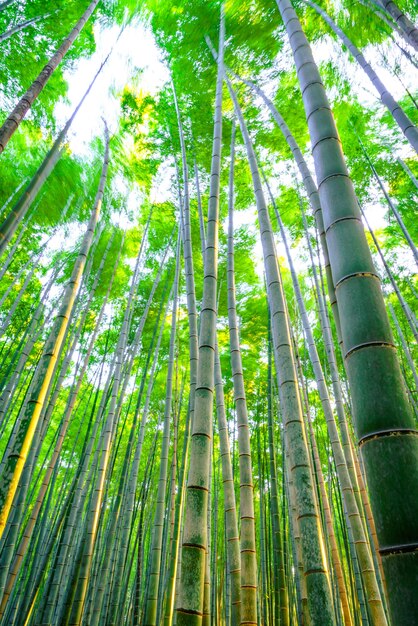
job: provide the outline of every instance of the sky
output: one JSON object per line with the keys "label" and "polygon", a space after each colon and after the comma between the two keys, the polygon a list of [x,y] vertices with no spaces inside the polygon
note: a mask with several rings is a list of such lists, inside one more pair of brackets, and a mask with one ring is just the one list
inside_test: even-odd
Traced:
{"label": "sky", "polygon": [[[88,151],[88,143],[95,135],[100,134],[102,126],[101,117],[105,116],[110,126],[116,123],[118,112],[117,95],[141,68],[142,72],[137,82],[142,89],[154,95],[169,78],[169,74],[149,29],[145,24],[138,22],[125,29],[115,45],[120,29],[115,27],[103,29],[99,23],[95,25],[96,52],[88,59],[81,59],[72,70],[66,70],[66,78],[69,84],[68,96],[69,104],[59,103],[56,108],[57,118],[64,123],[72,110],[84,93],[94,75],[110,50],[114,46],[112,54],[73,125],[70,135],[73,149],[77,152]],[[347,51],[342,49],[338,42],[325,36],[320,42],[315,43],[313,50],[317,63],[329,61],[337,62],[351,82],[352,89],[365,106],[374,105],[379,101],[377,94],[357,64],[350,61]],[[363,52],[396,100],[402,97],[405,92],[401,82],[383,66],[380,54],[371,48],[366,48]],[[400,63],[402,80],[410,89],[414,89],[418,79],[418,70],[411,65],[393,44],[383,44],[386,54],[392,64]],[[288,52],[285,59],[280,58],[280,65],[293,67],[293,56]],[[405,157],[410,153],[409,145],[402,150]]]}
{"label": "sky", "polygon": [[67,99],[69,103],[60,102],[56,108],[57,118],[63,125],[83,95],[101,64],[113,46],[112,53],[78,115],[69,134],[71,148],[80,155],[89,151],[88,143],[96,136],[102,134],[103,124],[100,118],[105,117],[111,131],[116,126],[119,109],[117,94],[121,92],[125,84],[132,82],[132,77],[142,70],[138,83],[144,91],[155,94],[169,78],[169,73],[163,62],[152,35],[145,25],[140,24],[126,27],[118,40],[120,30],[117,26],[103,30],[97,23],[95,27],[96,51],[89,59],[81,59],[72,70],[64,73],[69,85]]}
{"label": "sky", "polygon": [[[141,71],[136,84],[144,91],[155,95],[169,78],[169,74],[149,29],[144,24],[138,23],[126,28],[116,43],[119,32],[119,27],[103,29],[97,24],[95,30],[97,49],[91,58],[80,60],[73,69],[67,70],[66,75],[69,87],[67,103],[61,102],[57,105],[56,112],[59,125],[63,125],[82,96],[110,49],[114,46],[111,56],[79,113],[69,133],[70,149],[79,154],[88,154],[90,141],[103,132],[102,116],[106,119],[111,131],[116,127],[119,110],[118,95],[126,84]],[[314,46],[314,57],[318,63],[331,60],[342,67],[361,103],[367,106],[376,105],[378,97],[369,81],[356,64],[351,61],[347,52],[335,41],[328,36]],[[404,88],[396,77],[385,68],[379,53],[371,49],[364,49],[364,54],[397,100],[404,95]],[[391,64],[400,63],[402,80],[409,88],[414,88],[418,78],[418,71],[404,58],[393,44],[385,44],[384,49]],[[172,199],[170,184],[172,172],[166,167],[160,174],[152,192],[152,200],[157,202]],[[372,229],[380,229],[385,223],[384,216],[386,209],[377,201],[365,208]],[[236,226],[247,225],[253,232],[256,227],[256,212],[254,207],[236,215]],[[261,247],[258,243],[256,250],[257,266],[262,272]],[[404,158],[412,154],[408,144],[400,148],[399,155]],[[294,64],[290,49],[284,60],[280,59],[280,64]],[[265,88],[274,92],[274,84],[270,83]],[[285,256],[281,244],[278,251],[280,256]],[[303,269],[303,260],[298,258],[299,269]],[[282,167],[281,177],[289,178]],[[133,204],[137,199],[129,198],[128,203]],[[312,173],[313,165],[309,158]]]}

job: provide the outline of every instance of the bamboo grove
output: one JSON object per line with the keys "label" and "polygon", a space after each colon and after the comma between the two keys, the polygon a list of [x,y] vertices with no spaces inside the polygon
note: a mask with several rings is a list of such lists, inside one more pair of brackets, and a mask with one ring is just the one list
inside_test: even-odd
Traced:
{"label": "bamboo grove", "polygon": [[0,172],[0,449],[0,626],[412,626],[418,623],[418,323],[417,319],[418,163],[418,9],[414,0],[256,0],[252,1],[152,0],[3,0],[0,4]]}

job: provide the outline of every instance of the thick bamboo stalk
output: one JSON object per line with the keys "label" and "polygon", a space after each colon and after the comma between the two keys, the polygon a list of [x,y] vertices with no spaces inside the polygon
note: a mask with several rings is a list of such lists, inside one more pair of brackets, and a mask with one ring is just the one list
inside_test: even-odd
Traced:
{"label": "thick bamboo stalk", "polygon": [[417,52],[418,50],[418,29],[404,13],[399,8],[393,0],[376,0],[379,5],[391,16],[398,27],[403,31],[408,42]]}
{"label": "thick bamboo stalk", "polygon": [[359,463],[357,454],[353,447],[351,435],[349,431],[335,351],[330,324],[329,316],[322,290],[320,286],[315,264],[312,246],[310,241],[306,219],[301,205],[302,217],[312,265],[312,270],[317,298],[321,329],[323,334],[328,364],[329,364],[336,412],[340,429],[341,441],[348,471],[360,514],[363,507],[367,520],[367,525],[363,524],[367,531],[367,526],[372,538],[373,546],[378,563],[381,579],[384,576],[374,521],[370,506],[369,498],[359,468]]}
{"label": "thick bamboo stalk", "polygon": [[[373,624],[377,625],[386,626],[387,622],[383,604],[381,598],[367,537],[365,533],[343,451],[331,404],[325,379],[299,283],[282,221],[273,197],[271,196],[290,268],[292,280],[298,306],[302,321],[305,338],[325,418],[339,481],[342,496],[351,526],[365,591]],[[341,575],[338,579],[341,599],[343,600],[345,589]],[[346,619],[351,618],[348,612],[348,605],[346,601],[344,614]]]}
{"label": "thick bamboo stalk", "polygon": [[[387,586],[390,612],[393,621],[399,626],[409,625],[418,611],[418,598],[410,583],[418,576],[418,530],[415,521],[418,517],[418,438],[404,386],[380,287],[380,281],[374,268],[361,221],[357,200],[346,167],[338,134],[323,85],[308,42],[293,8],[289,0],[277,0],[292,49],[303,98],[309,129],[333,277],[336,290],[343,342],[345,364],[350,385],[356,434],[362,453]],[[390,472],[390,467],[397,467],[397,472]]]}

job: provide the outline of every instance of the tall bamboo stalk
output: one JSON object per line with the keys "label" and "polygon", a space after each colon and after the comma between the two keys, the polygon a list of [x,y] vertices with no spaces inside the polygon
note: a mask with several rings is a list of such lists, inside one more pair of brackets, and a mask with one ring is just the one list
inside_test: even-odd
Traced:
{"label": "tall bamboo stalk", "polygon": [[[309,129],[333,277],[336,290],[343,341],[345,364],[352,394],[353,414],[358,442],[361,448],[388,591],[389,607],[393,621],[399,626],[410,624],[418,610],[418,599],[410,584],[418,574],[418,530],[414,521],[418,516],[418,498],[415,493],[418,482],[418,439],[407,398],[380,287],[380,282],[373,265],[361,220],[356,197],[346,167],[337,130],[331,113],[330,106],[308,43],[295,12],[289,0],[277,0],[292,49],[303,98]],[[397,467],[397,473],[389,471],[389,467]]]}
{"label": "tall bamboo stalk", "polygon": [[217,414],[221,463],[222,467],[222,478],[224,493],[225,519],[225,528],[227,547],[227,563],[231,589],[231,626],[238,626],[241,622],[241,567],[240,548],[235,495],[228,430],[226,415],[222,376],[218,345],[216,343],[215,354],[215,374],[216,408]]}
{"label": "tall bamboo stalk", "polygon": [[304,0],[304,2],[314,9],[326,22],[349,50],[365,73],[379,94],[381,101],[387,108],[409,142],[416,152],[418,152],[418,130],[403,110],[401,106],[396,101],[357,47],[352,42],[347,36],[330,17],[327,13],[312,0]]}
{"label": "tall bamboo stalk", "polygon": [[296,506],[297,522],[300,529],[301,547],[304,577],[306,581],[308,608],[312,624],[333,625],[333,611],[328,572],[325,556],[323,540],[315,498],[305,431],[303,423],[294,359],[290,336],[288,315],[277,259],[270,221],[265,201],[254,151],[237,98],[227,78],[226,78],[230,94],[243,136],[253,181],[257,207],[266,276],[268,297],[271,311],[276,369],[284,420],[284,432],[286,440],[286,449],[289,456],[288,472],[292,475]]}
{"label": "tall bamboo stalk", "polygon": [[69,319],[79,287],[80,282],[97,223],[99,218],[109,162],[109,136],[106,128],[105,152],[103,166],[98,189],[89,223],[70,279],[64,293],[60,310],[43,351],[43,355],[39,367],[39,373],[37,386],[28,402],[26,410],[18,432],[16,435],[13,449],[5,461],[5,468],[1,478],[0,487],[0,536],[2,535],[17,487],[35,432],[58,356],[63,342]]}
{"label": "tall bamboo stalk", "polygon": [[418,29],[405,14],[404,14],[393,0],[375,0],[393,19],[396,24],[404,33],[409,44],[418,52]]}
{"label": "tall bamboo stalk", "polygon": [[218,73],[217,77],[210,191],[203,283],[203,301],[201,310],[199,344],[199,358],[194,417],[190,454],[190,463],[183,535],[181,577],[177,613],[177,626],[198,625],[202,623],[205,562],[205,556],[207,545],[207,517],[212,429],[212,416],[214,381],[214,356],[216,325],[216,303],[218,243],[218,225],[221,145],[222,129],[222,106],[224,19],[222,10],[220,31]]}
{"label": "tall bamboo stalk", "polygon": [[0,34],[0,43],[8,39],[15,34],[35,24],[39,21],[48,18],[52,14],[45,14],[43,15],[39,15],[32,18],[19,23],[14,26],[8,30]]}
{"label": "tall bamboo stalk", "polygon": [[268,323],[268,354],[267,407],[268,435],[269,462],[270,470],[270,510],[272,521],[272,532],[274,577],[273,575],[275,604],[274,613],[274,625],[289,626],[290,622],[290,612],[288,591],[285,568],[284,557],[283,541],[280,516],[277,473],[276,452],[275,438],[273,416],[272,355],[271,325],[269,316]]}
{"label": "tall bamboo stalk", "polygon": [[328,293],[339,339],[341,335],[337,302],[330,264],[320,199],[317,188],[301,150],[289,128],[286,122],[272,101],[256,83],[232,73],[238,79],[248,86],[258,95],[262,98],[284,137],[291,151],[294,158],[303,182],[316,223],[319,232],[324,261],[326,275],[327,281]]}
{"label": "tall bamboo stalk", "polygon": [[161,573],[161,555],[162,549],[165,506],[165,499],[167,480],[169,447],[171,414],[172,410],[172,398],[173,376],[177,313],[178,288],[180,260],[180,230],[177,247],[175,277],[174,281],[169,354],[167,373],[164,424],[160,462],[160,468],[151,551],[151,566],[149,574],[149,583],[147,592],[144,621],[145,626],[155,626],[157,622],[157,608],[159,597],[158,592]]}
{"label": "tall bamboo stalk", "polygon": [[45,66],[29,88],[19,101],[0,129],[0,154],[2,153],[10,139],[31,107],[33,103],[45,86],[53,72],[60,64],[62,60],[76,39],[94,11],[100,0],[92,0],[92,1],[67,37]]}
{"label": "tall bamboo stalk", "polygon": [[[271,196],[279,226],[282,240],[284,244],[291,273],[292,281],[301,318],[306,341],[325,418],[334,458],[342,496],[347,512],[353,535],[354,542],[358,557],[363,582],[373,624],[384,626],[388,625],[377,581],[371,552],[362,522],[339,436],[324,375],[313,335],[312,330],[294,266],[284,227],[273,196]],[[344,598],[344,590],[341,578],[339,578],[340,586],[340,595]]]}
{"label": "tall bamboo stalk", "polygon": [[229,184],[228,219],[227,287],[228,291],[228,318],[230,345],[231,364],[238,434],[240,487],[240,517],[241,523],[240,534],[241,576],[241,624],[257,624],[257,571],[254,506],[253,499],[254,495],[248,413],[244,383],[238,326],[235,289],[234,246],[234,225],[233,221],[234,201],[235,124],[232,129]]}
{"label": "tall bamboo stalk", "polygon": [[112,51],[110,51],[100,66],[82,97],[68,120],[56,138],[53,144],[24,192],[13,206],[0,228],[0,254],[5,250],[6,246],[16,231],[18,226],[30,208],[39,191],[53,170],[56,164],[65,150],[65,140],[76,116],[93,87],[102,70],[107,62]]}

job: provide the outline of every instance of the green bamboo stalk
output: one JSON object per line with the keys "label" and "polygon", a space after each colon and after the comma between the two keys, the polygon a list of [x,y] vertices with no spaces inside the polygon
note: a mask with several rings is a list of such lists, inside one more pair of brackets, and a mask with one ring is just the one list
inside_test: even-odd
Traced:
{"label": "green bamboo stalk", "polygon": [[165,497],[167,481],[170,428],[170,421],[172,409],[172,398],[173,376],[176,328],[180,257],[180,233],[177,246],[175,280],[174,278],[174,289],[169,352],[166,387],[165,411],[164,416],[164,427],[160,460],[160,470],[151,550],[151,567],[149,575],[149,583],[146,600],[144,626],[156,626],[159,581],[161,574],[161,559],[165,505]]}
{"label": "green bamboo stalk", "polygon": [[239,76],[229,70],[232,75],[252,89],[252,91],[262,98],[268,109],[283,135],[291,151],[303,182],[316,223],[320,236],[321,246],[323,254],[327,281],[328,293],[339,339],[341,335],[339,320],[338,308],[329,259],[328,249],[325,232],[320,199],[317,188],[301,150],[287,124],[272,101],[268,98],[262,89],[254,82]]}
{"label": "green bamboo stalk", "polygon": [[304,2],[318,13],[322,17],[351,53],[357,62],[363,70],[379,94],[381,101],[387,108],[404,135],[416,152],[418,152],[418,130],[403,110],[401,106],[396,101],[357,47],[352,42],[342,30],[330,17],[327,13],[312,0],[304,0]]}
{"label": "green bamboo stalk", "polygon": [[[308,122],[327,239],[332,272],[336,289],[344,349],[344,359],[351,390],[356,435],[362,452],[387,586],[389,604],[392,620],[399,626],[410,624],[418,612],[418,598],[410,585],[418,573],[418,536],[415,521],[418,516],[418,498],[415,493],[418,482],[418,440],[403,382],[380,287],[380,282],[373,265],[361,220],[356,197],[345,164],[338,135],[327,98],[310,47],[294,10],[289,0],[277,0],[293,52]],[[388,471],[396,466],[397,472]]]}
{"label": "green bamboo stalk", "polygon": [[398,286],[391,270],[383,254],[383,252],[363,210],[359,204],[361,214],[364,220],[368,230],[373,240],[375,246],[391,284],[397,297],[409,326],[414,336],[416,342],[418,343],[418,321],[402,294]]}
{"label": "green bamboo stalk", "polygon": [[388,304],[388,308],[402,346],[403,352],[407,360],[409,368],[413,376],[415,383],[415,391],[418,391],[418,376],[416,368],[409,348],[404,334],[402,330],[393,307],[389,301]]}
{"label": "green bamboo stalk", "polygon": [[409,246],[416,262],[418,266],[418,251],[412,239],[394,202],[390,197],[386,190],[382,180],[378,174],[374,165],[368,154],[366,148],[358,135],[357,138],[368,164],[384,196],[389,207],[392,211],[405,238]]}
{"label": "green bamboo stalk", "polygon": [[341,440],[346,463],[357,504],[361,515],[363,506],[368,525],[364,524],[366,531],[368,527],[372,540],[372,544],[379,566],[379,573],[383,579],[383,570],[378,548],[378,543],[375,525],[368,496],[360,470],[357,454],[353,448],[352,440],[348,427],[342,391],[330,325],[328,313],[320,285],[315,265],[314,257],[303,207],[301,205],[302,219],[311,260],[313,276],[317,298],[320,323],[325,345],[327,360],[329,365],[336,412],[340,428]]}
{"label": "green bamboo stalk", "polygon": [[230,577],[231,595],[231,626],[238,626],[241,622],[241,574],[240,570],[241,566],[238,526],[235,494],[230,451],[230,446],[226,416],[221,367],[219,355],[218,342],[216,342],[215,353],[215,375],[216,409],[217,414],[222,475],[224,494],[225,518],[228,572]]}
{"label": "green bamboo stalk", "polygon": [[[65,144],[68,132],[70,129],[78,112],[92,89],[96,81],[111,55],[112,49],[105,58],[73,112],[56,138],[52,146],[41,164],[23,193],[15,203],[0,228],[0,254],[5,250],[8,243],[15,233],[18,226],[27,213],[39,191],[55,167],[56,164],[65,150]],[[66,208],[62,216],[63,221],[67,210]]]}
{"label": "green bamboo stalk", "polygon": [[185,426],[183,442],[182,461],[178,478],[178,487],[175,511],[170,560],[169,563],[169,576],[166,594],[166,602],[164,622],[164,626],[172,626],[174,613],[175,589],[175,585],[177,573],[181,523],[183,512],[187,470],[186,464],[188,455],[190,436],[190,426],[191,422],[190,413],[190,407],[188,407]]}
{"label": "green bamboo stalk", "polygon": [[399,8],[393,0],[375,0],[392,18],[396,24],[403,32],[408,43],[418,52],[418,29],[404,13]]}
{"label": "green bamboo stalk", "polygon": [[[360,514],[339,436],[324,375],[301,291],[283,224],[274,199],[271,194],[272,201],[289,265],[294,289],[299,310],[301,317],[309,355],[313,369],[332,449],[342,496],[351,526],[362,578],[373,624],[386,626],[387,622],[383,604],[381,599],[372,557]],[[341,600],[344,596],[344,586],[340,571],[338,577]],[[334,553],[337,561],[338,553]]]}
{"label": "green bamboo stalk", "polygon": [[39,21],[47,18],[51,16],[51,14],[43,14],[45,15],[40,15],[24,21],[17,24],[8,30],[0,34],[0,43],[7,40],[15,34],[25,29],[30,26],[32,26]]}
{"label": "green bamboo stalk", "polygon": [[45,66],[29,88],[19,101],[0,129],[0,154],[2,153],[10,139],[31,107],[32,104],[38,96],[48,81],[53,72],[57,68],[87,22],[96,8],[100,0],[92,0],[92,1],[67,37]]}
{"label": "green bamboo stalk", "polygon": [[418,189],[418,179],[416,178],[411,170],[405,162],[399,157],[397,157],[397,161],[410,179],[414,186]]}
{"label": "green bamboo stalk", "polygon": [[230,162],[228,213],[229,217],[228,224],[227,284],[228,316],[232,376],[238,433],[239,467],[240,483],[240,546],[241,568],[241,624],[257,624],[257,565],[255,532],[254,495],[248,413],[243,375],[238,326],[235,291],[234,244],[234,227],[233,222],[234,200],[235,123],[232,130]]}
{"label": "green bamboo stalk", "polygon": [[202,623],[205,558],[207,539],[208,480],[209,475],[212,433],[212,416],[214,381],[214,355],[216,328],[216,295],[217,279],[219,190],[222,120],[222,94],[223,72],[222,64],[224,33],[224,20],[222,11],[220,31],[219,59],[216,92],[214,136],[212,156],[211,178],[204,271],[199,348],[199,357],[195,404],[195,411],[191,442],[190,463],[183,535],[181,577],[177,613],[177,626],[197,626]]}
{"label": "green bamboo stalk", "polygon": [[272,357],[271,324],[269,317],[268,324],[268,355],[267,408],[270,474],[270,493],[272,526],[273,534],[272,540],[273,546],[275,612],[274,619],[275,626],[289,626],[290,622],[288,590],[284,565],[284,554],[280,518],[278,495],[277,470],[276,459],[276,448],[274,438],[272,397]]}
{"label": "green bamboo stalk", "polygon": [[243,136],[251,172],[256,200],[263,252],[269,302],[271,310],[277,376],[284,418],[284,433],[287,443],[286,447],[289,458],[289,472],[293,475],[298,522],[300,529],[304,576],[306,581],[309,613],[313,624],[331,625],[333,621],[333,611],[327,566],[323,549],[323,540],[315,498],[306,439],[304,429],[296,374],[289,329],[289,322],[277,260],[271,225],[263,192],[254,151],[237,98],[227,78],[226,79],[230,94]]}
{"label": "green bamboo stalk", "polygon": [[192,243],[190,209],[189,181],[188,172],[186,147],[181,116],[175,87],[173,82],[173,93],[178,125],[181,153],[183,181],[183,198],[179,188],[179,195],[181,231],[183,245],[184,265],[186,284],[186,290],[187,306],[189,325],[189,352],[190,360],[189,364],[190,370],[190,398],[191,424],[194,420],[195,400],[199,354],[196,298]]}
{"label": "green bamboo stalk", "polygon": [[93,238],[95,228],[99,217],[109,161],[109,140],[106,128],[106,141],[103,168],[93,210],[83,242],[69,282],[64,293],[61,307],[44,349],[39,371],[38,384],[27,404],[25,414],[15,439],[13,451],[9,455],[5,462],[5,469],[1,478],[0,487],[0,536],[2,535],[13,499],[35,432],[38,421],[41,413],[47,390],[64,337],[79,285],[84,269],[87,255]]}

